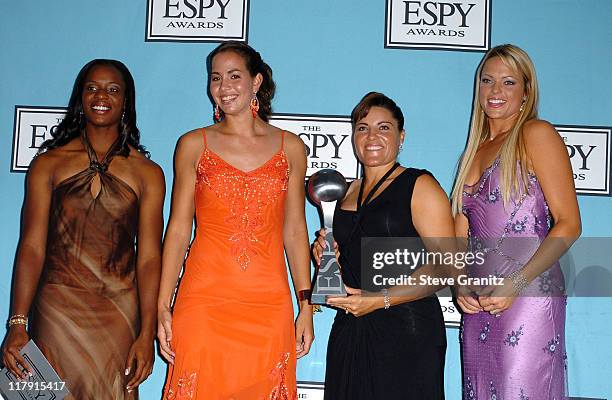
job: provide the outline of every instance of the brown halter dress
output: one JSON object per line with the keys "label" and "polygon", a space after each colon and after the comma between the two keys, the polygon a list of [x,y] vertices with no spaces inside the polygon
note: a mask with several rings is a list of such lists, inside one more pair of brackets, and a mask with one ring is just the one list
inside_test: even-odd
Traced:
{"label": "brown halter dress", "polygon": [[90,159],[90,167],[62,181],[53,191],[50,211],[45,261],[39,289],[32,308],[31,336],[65,382],[75,400],[137,399],[137,392],[127,393],[125,387],[130,377],[123,375],[128,352],[140,329],[135,268],[135,240],[137,232],[139,203],[137,195],[131,187],[108,171],[108,166],[120,148],[119,140],[113,145],[100,163],[84,134],[83,141]]}

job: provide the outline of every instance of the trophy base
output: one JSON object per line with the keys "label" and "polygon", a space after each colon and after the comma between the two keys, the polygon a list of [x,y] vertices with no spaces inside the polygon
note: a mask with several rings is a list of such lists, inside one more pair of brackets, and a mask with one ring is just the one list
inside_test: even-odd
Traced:
{"label": "trophy base", "polygon": [[318,294],[312,293],[310,303],[314,305],[325,305],[328,297],[345,297],[348,295],[345,293],[338,293],[322,294]]}

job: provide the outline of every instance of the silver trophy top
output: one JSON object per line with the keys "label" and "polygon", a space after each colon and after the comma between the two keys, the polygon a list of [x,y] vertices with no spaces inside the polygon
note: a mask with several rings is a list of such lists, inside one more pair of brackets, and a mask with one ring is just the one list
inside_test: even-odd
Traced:
{"label": "silver trophy top", "polygon": [[347,184],[345,179],[341,173],[333,169],[321,169],[310,177],[307,188],[310,199],[318,205],[322,202],[332,202],[343,198],[347,189]]}

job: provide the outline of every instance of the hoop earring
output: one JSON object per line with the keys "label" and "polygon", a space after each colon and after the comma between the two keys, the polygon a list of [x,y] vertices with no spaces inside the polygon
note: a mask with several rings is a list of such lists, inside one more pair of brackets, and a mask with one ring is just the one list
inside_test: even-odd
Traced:
{"label": "hoop earring", "polygon": [[217,103],[215,106],[214,113],[214,118],[215,122],[221,122],[222,119],[221,114],[220,108]]}
{"label": "hoop earring", "polygon": [[259,101],[256,94],[254,94],[254,96],[250,103],[250,108],[254,119],[255,118],[257,117],[260,106]]}

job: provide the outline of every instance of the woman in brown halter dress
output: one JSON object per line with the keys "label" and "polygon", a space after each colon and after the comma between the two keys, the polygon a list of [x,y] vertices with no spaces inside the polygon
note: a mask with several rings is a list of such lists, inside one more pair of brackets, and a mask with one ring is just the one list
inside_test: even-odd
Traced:
{"label": "woman in brown halter dress", "polygon": [[110,60],[94,60],[83,67],[76,80],[66,117],[50,140],[44,143],[29,170],[23,218],[23,229],[17,256],[13,291],[11,323],[3,349],[3,362],[13,374],[25,376],[30,368],[17,352],[29,339],[25,323],[30,315],[29,334],[51,363],[72,394],[70,398],[81,400],[134,399],[138,397],[136,388],[151,372],[154,356],[155,306],[159,281],[162,210],[165,188],[162,170],[148,158],[148,154],[140,144],[136,123],[134,82],[129,72],[121,62]]}

